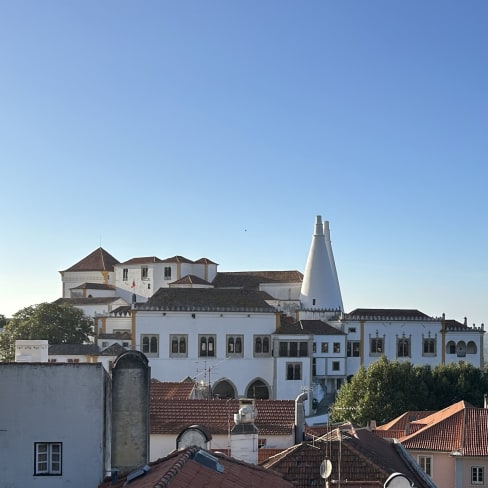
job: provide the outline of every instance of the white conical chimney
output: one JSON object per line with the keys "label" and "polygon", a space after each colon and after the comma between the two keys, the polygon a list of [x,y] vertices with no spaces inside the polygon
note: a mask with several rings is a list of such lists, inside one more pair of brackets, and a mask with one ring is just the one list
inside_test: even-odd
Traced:
{"label": "white conical chimney", "polygon": [[320,309],[339,310],[343,311],[343,306],[339,284],[330,240],[329,223],[326,221],[322,224],[321,216],[316,216],[315,229],[306,264],[300,297],[302,308],[309,309]]}

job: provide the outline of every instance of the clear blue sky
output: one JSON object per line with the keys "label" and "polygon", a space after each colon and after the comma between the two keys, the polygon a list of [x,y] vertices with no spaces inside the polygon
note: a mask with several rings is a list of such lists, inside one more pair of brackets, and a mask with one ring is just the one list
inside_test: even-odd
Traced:
{"label": "clear blue sky", "polygon": [[220,264],[219,270],[304,269],[316,214],[330,221],[332,241],[346,312],[358,307],[416,308],[428,314],[488,325],[487,201],[488,109],[488,4],[485,0],[455,1],[239,1],[35,1],[0,1],[0,169],[1,175],[0,312],[8,316],[28,305],[56,299],[62,294],[59,271],[67,268],[101,245],[121,261],[138,256],[209,258]]}

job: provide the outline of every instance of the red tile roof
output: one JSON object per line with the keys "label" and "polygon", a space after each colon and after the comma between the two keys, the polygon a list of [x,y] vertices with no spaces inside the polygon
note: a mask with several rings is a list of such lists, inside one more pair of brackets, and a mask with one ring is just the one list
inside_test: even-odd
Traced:
{"label": "red tile roof", "polygon": [[[212,434],[226,434],[234,425],[233,417],[239,410],[239,400],[171,400],[159,399],[151,395],[150,421],[151,425],[151,434],[178,434],[184,429],[191,425],[197,424],[205,426]],[[260,436],[273,435],[290,435],[294,432],[295,406],[293,400],[256,400],[257,416],[255,424],[259,430]]]}
{"label": "red tile roof", "polygon": [[467,456],[488,456],[488,409],[474,407],[466,401],[460,401],[446,408],[417,420],[406,422],[403,431],[400,427],[408,413],[383,426],[378,427],[375,432],[381,436],[388,435],[397,437],[406,449],[448,452],[455,452]]}
{"label": "red tile roof", "polygon": [[100,247],[84,258],[69,268],[65,270],[65,272],[90,271],[114,271],[114,265],[119,264],[119,261],[102,248]]}
{"label": "red tile roof", "polygon": [[[150,464],[150,470],[142,476],[131,481],[130,486],[134,488],[205,488],[209,487],[216,488],[247,488],[254,487],[279,488],[292,488],[293,484],[285,479],[281,474],[228,457],[222,454],[213,453],[194,447],[180,451],[176,451],[168,456]],[[116,482],[106,481],[98,488],[121,488],[124,484],[127,477],[122,477]],[[209,454],[218,464],[218,469],[200,462],[202,451],[206,461]]]}
{"label": "red tile roof", "polygon": [[155,379],[151,379],[151,401],[156,403],[165,400],[186,400],[190,399],[195,388],[195,382],[188,377],[186,380],[179,382],[162,382]]}

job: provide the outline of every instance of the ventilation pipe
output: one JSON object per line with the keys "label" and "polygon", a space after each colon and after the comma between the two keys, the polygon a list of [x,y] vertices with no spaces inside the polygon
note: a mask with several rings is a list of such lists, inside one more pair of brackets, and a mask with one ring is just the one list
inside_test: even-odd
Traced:
{"label": "ventilation pipe", "polygon": [[308,395],[306,392],[302,392],[295,400],[295,444],[301,443],[304,439],[305,421],[305,412],[304,401],[308,399]]}

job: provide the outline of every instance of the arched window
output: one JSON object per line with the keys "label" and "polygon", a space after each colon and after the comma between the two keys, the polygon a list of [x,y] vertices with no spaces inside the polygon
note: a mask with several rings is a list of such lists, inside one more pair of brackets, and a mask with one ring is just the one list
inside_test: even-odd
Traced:
{"label": "arched window", "polygon": [[265,399],[269,399],[269,389],[267,385],[261,380],[256,380],[251,383],[247,389],[246,394],[246,398]]}
{"label": "arched window", "polygon": [[458,357],[465,357],[466,353],[466,345],[464,341],[459,341],[456,346],[456,353]]}
{"label": "arched window", "polygon": [[455,354],[456,352],[456,345],[454,341],[449,341],[446,346],[446,353],[449,354]]}
{"label": "arched window", "polygon": [[467,353],[470,354],[476,354],[477,352],[477,346],[475,342],[471,341],[469,341],[467,345]]}
{"label": "arched window", "polygon": [[226,380],[219,380],[215,385],[212,391],[214,397],[222,399],[232,399],[236,398],[236,389],[230,381]]}

